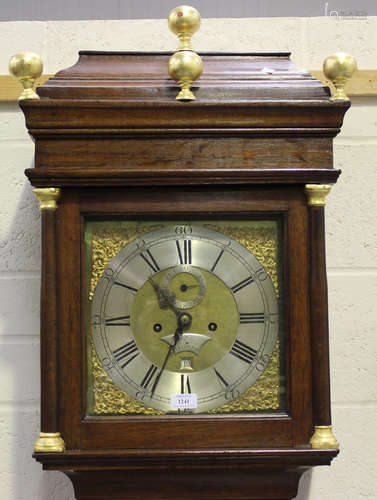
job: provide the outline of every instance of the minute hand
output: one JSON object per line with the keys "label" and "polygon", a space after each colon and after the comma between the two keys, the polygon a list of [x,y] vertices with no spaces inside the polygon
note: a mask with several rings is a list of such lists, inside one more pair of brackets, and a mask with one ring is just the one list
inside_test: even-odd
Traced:
{"label": "minute hand", "polygon": [[162,367],[156,378],[152,387],[151,394],[151,398],[153,397],[154,393],[159,382],[161,376],[165,368],[171,353],[174,349],[176,345],[179,340],[182,333],[182,328],[180,319],[178,317],[178,326],[175,332],[174,337],[174,344],[170,345],[166,356],[163,363]]}

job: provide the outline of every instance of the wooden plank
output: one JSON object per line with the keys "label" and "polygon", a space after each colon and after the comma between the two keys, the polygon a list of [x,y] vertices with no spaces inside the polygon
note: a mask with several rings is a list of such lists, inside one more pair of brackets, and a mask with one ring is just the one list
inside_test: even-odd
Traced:
{"label": "wooden plank", "polygon": [[[358,70],[357,72],[351,79],[347,84],[345,89],[348,96],[377,96],[377,70]],[[313,76],[332,88],[333,88],[332,84],[327,80],[322,71],[318,70],[309,71]]]}
{"label": "wooden plank", "polygon": [[[346,89],[347,96],[377,96],[377,69],[375,70],[359,70],[348,83]],[[0,102],[11,102],[17,100],[22,91],[22,85],[9,75],[0,75]],[[326,79],[321,70],[314,70],[309,72],[315,77],[328,85],[332,86],[330,82]],[[44,75],[38,80],[37,85],[41,85],[54,75]]]}
{"label": "wooden plank", "polygon": [[[23,89],[22,85],[16,79],[9,75],[0,75],[0,102],[8,102],[17,101]],[[42,75],[37,81],[37,86],[41,85],[47,81],[52,75]]]}

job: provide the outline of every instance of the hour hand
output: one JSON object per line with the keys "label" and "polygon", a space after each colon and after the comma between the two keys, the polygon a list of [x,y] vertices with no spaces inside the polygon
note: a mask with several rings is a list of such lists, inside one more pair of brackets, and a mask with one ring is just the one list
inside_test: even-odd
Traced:
{"label": "hour hand", "polygon": [[157,295],[158,304],[161,309],[166,309],[170,307],[171,307],[172,302],[173,304],[175,300],[175,293],[171,292],[165,288],[161,288],[152,278],[147,279],[151,284],[153,288]]}

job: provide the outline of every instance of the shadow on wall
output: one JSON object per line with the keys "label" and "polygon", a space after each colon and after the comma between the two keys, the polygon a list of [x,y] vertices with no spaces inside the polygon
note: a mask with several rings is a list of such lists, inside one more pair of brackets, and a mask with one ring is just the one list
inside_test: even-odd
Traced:
{"label": "shadow on wall", "polygon": [[295,500],[310,500],[310,488],[312,476],[312,469],[308,470],[310,471],[305,472],[301,478],[299,485],[298,491],[298,495],[297,495]]}

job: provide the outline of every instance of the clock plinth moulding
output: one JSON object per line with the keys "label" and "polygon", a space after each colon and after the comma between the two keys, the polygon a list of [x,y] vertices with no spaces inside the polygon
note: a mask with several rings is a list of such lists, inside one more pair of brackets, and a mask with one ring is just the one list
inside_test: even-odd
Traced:
{"label": "clock plinth moulding", "polygon": [[[339,131],[350,103],[343,99],[330,100],[329,88],[294,66],[287,53],[202,53],[204,73],[196,83],[196,102],[176,102],[177,83],[167,77],[170,53],[82,52],[75,66],[62,71],[36,90],[40,98],[20,101],[28,129],[36,144],[35,167],[25,171],[41,202],[42,226],[41,347],[41,434],[33,454],[46,470],[61,470],[72,479],[77,500],[123,500],[136,498],[229,499],[293,499],[303,471],[318,465],[329,465],[339,450],[331,429],[330,388],[324,217],[324,197],[341,172],[333,168],[332,141]],[[209,370],[206,384],[215,388],[208,396],[229,399],[229,405],[209,404],[203,412],[143,403],[162,398],[172,383],[174,396],[200,394],[194,382],[201,370]],[[208,345],[217,345],[227,317],[222,308],[236,311],[231,332],[213,359],[205,350]],[[268,335],[274,323],[273,296],[278,300],[278,336]],[[239,270],[227,274],[227,262]],[[260,377],[248,376],[254,368],[262,373]],[[274,343],[264,352],[263,339]]]}

